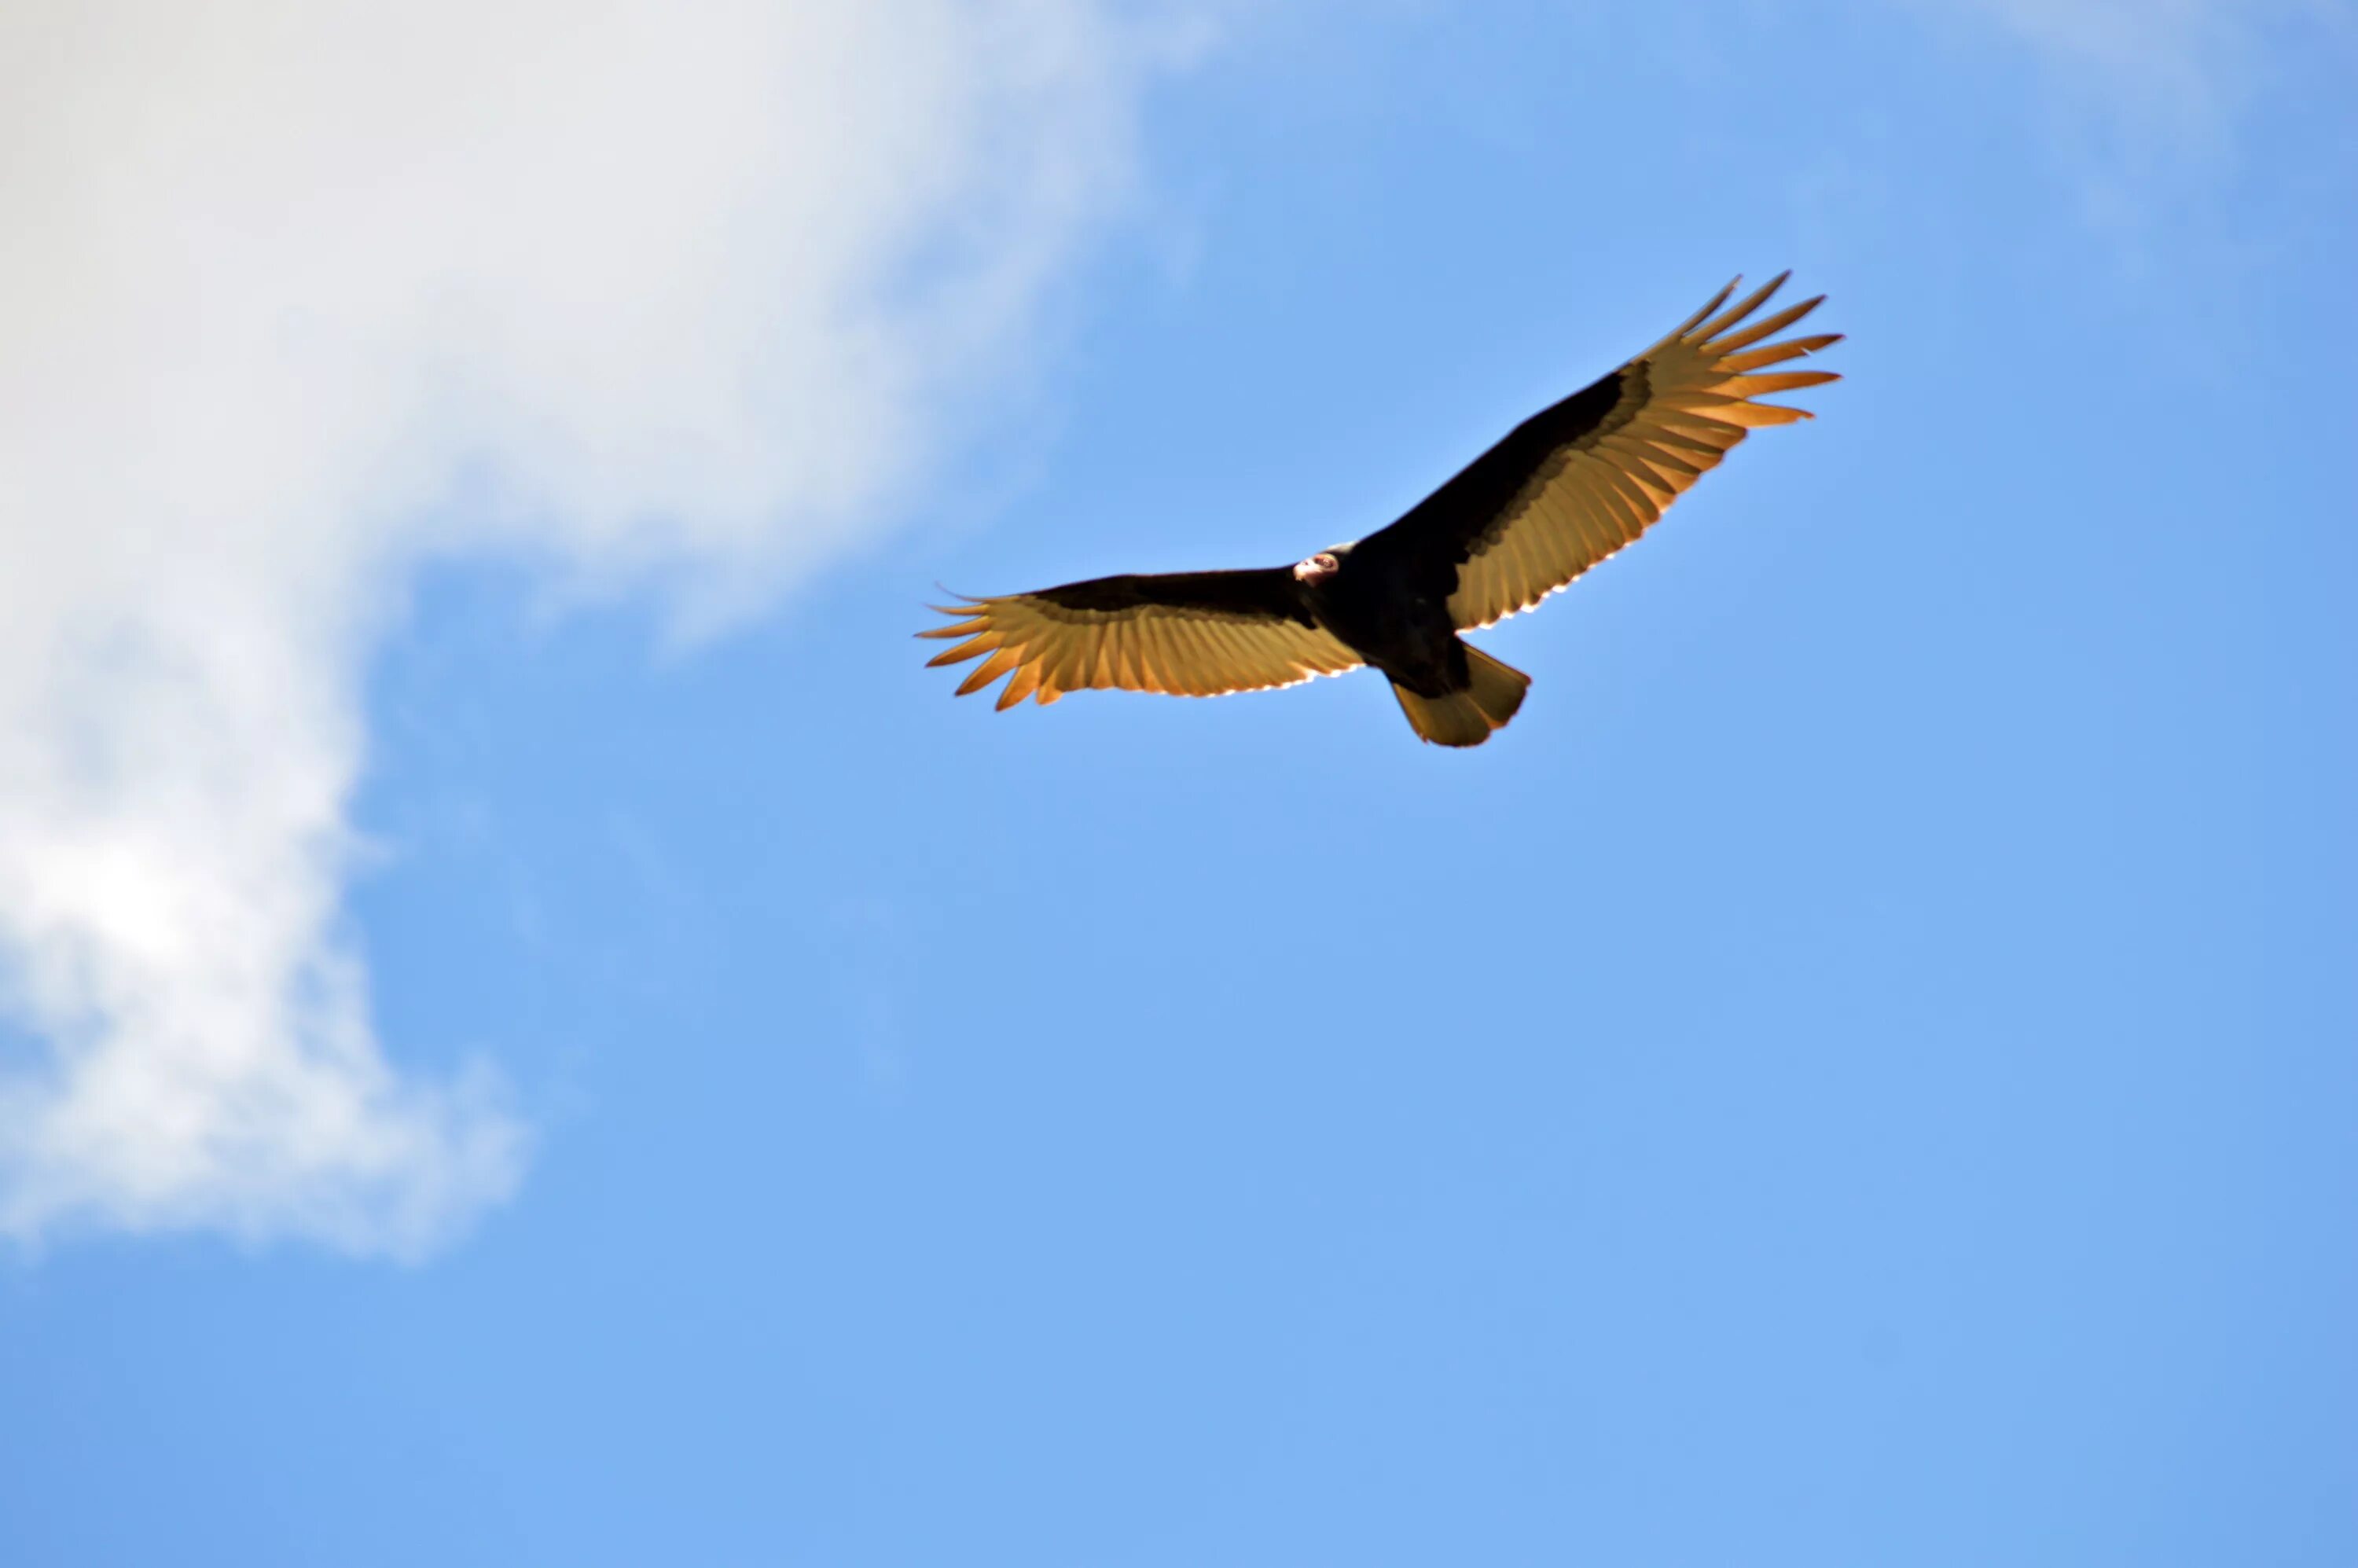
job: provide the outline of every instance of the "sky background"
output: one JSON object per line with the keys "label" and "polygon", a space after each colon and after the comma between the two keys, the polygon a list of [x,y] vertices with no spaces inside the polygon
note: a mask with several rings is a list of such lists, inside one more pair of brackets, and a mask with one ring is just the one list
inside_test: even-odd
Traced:
{"label": "sky background", "polygon": [[[2009,1564],[2342,1564],[2358,1560],[2358,689],[2349,281],[2358,253],[2358,34],[2328,5],[1899,4],[946,9],[896,4],[712,17],[422,5],[371,30],[234,11],[173,40],[151,11],[26,7],[15,28],[5,331],[34,347],[0,377],[10,631],[1,639],[0,1557],[12,1563]],[[1535,677],[1515,725],[1471,753],[1418,746],[1373,676],[1206,704],[1098,694],[1000,716],[923,665],[924,600],[1132,570],[1281,563],[1386,523],[1522,416],[1651,342],[1728,278],[1790,267],[1840,332],[1813,424],[1761,432],[1627,554],[1480,643]]]}

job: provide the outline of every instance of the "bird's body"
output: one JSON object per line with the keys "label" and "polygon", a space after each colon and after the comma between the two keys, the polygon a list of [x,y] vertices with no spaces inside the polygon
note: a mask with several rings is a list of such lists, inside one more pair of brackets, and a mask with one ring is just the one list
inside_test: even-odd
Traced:
{"label": "bird's body", "polygon": [[1367,665],[1389,676],[1404,712],[1422,739],[1455,747],[1478,744],[1515,715],[1530,680],[1460,637],[1536,603],[1633,539],[1751,427],[1807,417],[1801,410],[1753,401],[1759,395],[1834,381],[1826,372],[1755,373],[1839,341],[1828,334],[1749,347],[1814,309],[1816,298],[1736,330],[1785,280],[1781,276],[1714,318],[1735,284],[1649,351],[1527,421],[1390,526],[1286,568],[1103,578],[944,609],[961,622],[919,634],[965,639],[933,664],[988,656],[958,688],[964,696],[1007,674],[1001,708],[1032,696],[1044,705],[1071,690],[1102,687],[1205,696],[1278,687]]}
{"label": "bird's body", "polygon": [[1304,575],[1303,587],[1314,619],[1366,664],[1389,676],[1412,724],[1424,739],[1460,745],[1479,743],[1518,709],[1528,679],[1462,641],[1447,603],[1447,589],[1404,552],[1342,546],[1312,558],[1336,560],[1332,573]]}
{"label": "bird's body", "polygon": [[1460,643],[1444,595],[1437,594],[1395,553],[1369,552],[1363,559],[1351,546],[1325,552],[1339,562],[1333,574],[1303,583],[1314,619],[1370,665],[1423,696],[1437,696],[1464,684],[1464,665]]}

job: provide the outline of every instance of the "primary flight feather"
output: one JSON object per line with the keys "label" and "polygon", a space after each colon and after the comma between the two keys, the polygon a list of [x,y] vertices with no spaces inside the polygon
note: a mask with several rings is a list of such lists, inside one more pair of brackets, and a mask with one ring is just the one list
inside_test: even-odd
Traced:
{"label": "primary flight feather", "polygon": [[1533,606],[1639,536],[1676,498],[1754,428],[1811,416],[1759,397],[1837,380],[1832,372],[1768,370],[1839,341],[1837,333],[1765,341],[1808,317],[1823,295],[1751,321],[1790,273],[1730,306],[1734,282],[1660,342],[1585,389],[1531,417],[1393,524],[1359,541],[1325,549],[1289,568],[1110,577],[936,608],[957,622],[918,635],[961,640],[931,665],[984,659],[957,688],[962,697],[1006,676],[999,708],[1032,697],[1044,706],[1072,690],[1110,687],[1204,697],[1282,687],[1370,665],[1387,676],[1412,726],[1422,740],[1454,747],[1481,744],[1519,709],[1530,679],[1458,636]]}

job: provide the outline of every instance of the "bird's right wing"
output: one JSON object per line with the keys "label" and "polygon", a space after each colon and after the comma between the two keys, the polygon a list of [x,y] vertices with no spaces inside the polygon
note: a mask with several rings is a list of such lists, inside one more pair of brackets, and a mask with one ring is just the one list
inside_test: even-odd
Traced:
{"label": "bird's right wing", "polygon": [[1309,616],[1290,567],[1253,570],[1108,577],[1023,594],[972,599],[957,607],[935,607],[958,622],[921,632],[919,637],[966,639],[928,662],[935,666],[990,655],[957,690],[962,697],[1011,675],[996,704],[1001,710],[1031,696],[1044,706],[1070,690],[1118,688],[1191,696],[1210,696],[1286,686],[1357,668],[1363,661]]}
{"label": "bird's right wing", "polygon": [[1436,595],[1444,594],[1457,628],[1475,630],[1533,606],[1636,538],[1753,427],[1808,418],[1804,410],[1759,401],[1761,396],[1832,383],[1832,372],[1768,370],[1832,345],[1839,335],[1823,334],[1762,341],[1806,318],[1821,301],[1815,297],[1748,322],[1785,280],[1784,274],[1725,309],[1733,283],[1660,343],[1588,387],[1532,416],[1397,522],[1358,544],[1357,557],[1390,556],[1412,565]]}

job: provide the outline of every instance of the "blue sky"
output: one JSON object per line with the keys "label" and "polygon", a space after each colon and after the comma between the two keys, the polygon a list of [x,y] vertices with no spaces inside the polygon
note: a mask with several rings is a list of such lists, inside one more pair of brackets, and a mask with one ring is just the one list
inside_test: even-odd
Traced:
{"label": "blue sky", "polygon": [[[398,494],[422,520],[298,654],[338,658],[315,728],[256,741],[327,781],[253,841],[294,846],[281,990],[343,979],[359,1044],[275,1004],[252,1014],[291,1076],[224,1080],[199,1160],[156,1168],[57,1132],[100,1100],[38,1094],[77,1060],[155,1060],[143,1007],[192,1005],[244,946],[149,963],[134,914],[0,930],[19,978],[0,1160],[0,1531],[9,1562],[1075,1563],[2347,1563],[2358,1552],[2358,980],[2348,398],[2358,134],[2347,26],[2300,7],[1922,5],[1386,7],[1159,18],[1151,41],[1058,54],[1055,112],[1012,109],[1026,184],[839,257],[888,279],[874,395],[753,406],[799,458],[677,489],[668,455],[609,457],[692,404],[566,403],[559,379],[485,375],[484,403],[546,393],[557,440],[475,429]],[[1732,275],[1790,267],[1842,332],[1815,422],[1751,440],[1637,547],[1481,642],[1536,681],[1515,725],[1473,753],[1418,747],[1373,676],[1215,703],[1094,695],[999,716],[922,665],[923,600],[1118,571],[1278,563],[1382,524],[1518,419],[1651,341]],[[826,310],[772,342],[757,289],[727,274],[752,362],[827,337]],[[57,1003],[36,940],[87,942],[100,1000]],[[0,875],[21,913],[50,894],[37,857],[0,833]],[[195,768],[167,730],[126,730],[156,774]],[[221,873],[271,909],[276,849]],[[633,496],[610,517],[565,453]]]}

